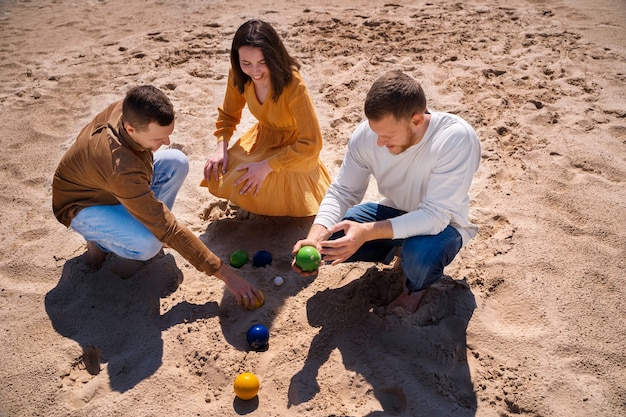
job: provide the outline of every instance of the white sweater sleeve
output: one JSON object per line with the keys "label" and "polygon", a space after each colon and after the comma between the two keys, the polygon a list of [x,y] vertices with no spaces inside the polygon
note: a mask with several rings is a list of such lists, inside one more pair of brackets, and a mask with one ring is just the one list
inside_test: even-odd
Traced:
{"label": "white sweater sleeve", "polygon": [[338,175],[329,188],[322,202],[314,223],[323,225],[327,228],[341,221],[347,210],[361,202],[367,190],[370,178],[371,171],[367,164],[367,158],[364,158],[357,143],[372,140],[371,133],[367,128],[367,122],[363,122],[354,132],[348,144],[347,151]]}

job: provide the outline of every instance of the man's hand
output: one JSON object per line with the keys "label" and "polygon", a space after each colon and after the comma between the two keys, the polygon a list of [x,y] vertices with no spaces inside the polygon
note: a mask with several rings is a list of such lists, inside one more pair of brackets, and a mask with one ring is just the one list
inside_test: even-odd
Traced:
{"label": "man's hand", "polygon": [[322,248],[320,252],[326,261],[332,261],[332,265],[336,265],[346,260],[356,252],[365,242],[369,240],[368,235],[372,227],[372,223],[361,223],[345,220],[336,224],[327,230],[332,234],[343,230],[345,236],[334,240],[326,240],[321,242]]}
{"label": "man's hand", "polygon": [[218,170],[221,163],[221,171],[223,175],[226,171],[228,162],[227,145],[226,141],[218,142],[216,149],[209,157],[206,162],[204,168],[204,176],[207,181],[210,181],[211,174],[213,174],[217,182],[218,179]]}
{"label": "man's hand", "polygon": [[255,299],[261,300],[262,298],[261,292],[251,284],[241,277],[227,264],[223,263],[219,270],[213,274],[224,282],[228,290],[232,293],[236,300],[237,304],[242,305],[248,309],[255,306]]}
{"label": "man's hand", "polygon": [[292,253],[294,257],[291,264],[292,269],[300,275],[303,276],[314,276],[318,274],[318,270],[307,272],[304,271],[295,264],[295,256],[302,246],[313,246],[321,253],[322,245],[321,247],[321,242],[326,239],[331,235],[325,227],[319,224],[313,224],[308,234],[306,239],[303,239],[296,242],[292,249]]}
{"label": "man's hand", "polygon": [[296,255],[300,248],[304,246],[314,246],[319,252],[321,249],[321,245],[320,247],[319,241],[312,240],[307,238],[299,241],[295,244],[292,250],[294,257],[291,264],[292,269],[300,275],[306,277],[310,276],[314,276],[318,274],[318,269],[311,271],[303,271],[296,263]]}
{"label": "man's hand", "polygon": [[334,240],[325,240],[319,243],[322,248],[320,252],[325,260],[330,261],[333,266],[345,261],[353,255],[362,245],[368,241],[380,239],[393,239],[393,229],[389,220],[365,223],[360,223],[348,220],[344,220],[329,228],[328,231],[331,235],[342,230],[346,234],[342,237]]}
{"label": "man's hand", "polygon": [[238,171],[247,170],[247,172],[234,182],[234,186],[241,184],[240,194],[248,195],[252,191],[256,197],[262,184],[267,176],[272,170],[267,161],[263,161],[259,162],[244,164],[237,168]]}

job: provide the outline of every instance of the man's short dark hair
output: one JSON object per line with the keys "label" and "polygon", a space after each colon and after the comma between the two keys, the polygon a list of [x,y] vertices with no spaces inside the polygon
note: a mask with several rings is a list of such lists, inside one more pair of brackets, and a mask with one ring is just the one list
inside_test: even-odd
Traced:
{"label": "man's short dark hair", "polygon": [[364,109],[367,118],[371,120],[379,120],[391,114],[398,120],[402,119],[411,118],[414,114],[425,112],[427,103],[424,91],[418,81],[399,70],[394,70],[386,73],[379,77],[372,85],[366,97]]}
{"label": "man's short dark hair", "polygon": [[124,100],[122,112],[124,122],[128,123],[138,130],[145,130],[150,123],[155,122],[161,126],[169,126],[174,120],[174,112],[172,103],[166,95],[159,89],[151,85],[140,85],[132,88],[128,91]]}

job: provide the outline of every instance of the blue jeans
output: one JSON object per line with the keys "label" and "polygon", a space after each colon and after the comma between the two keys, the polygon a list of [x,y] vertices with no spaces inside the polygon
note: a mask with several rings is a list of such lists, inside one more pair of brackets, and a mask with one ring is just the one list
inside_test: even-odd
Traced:
{"label": "blue jeans", "polygon": [[[144,261],[151,259],[158,254],[163,245],[147,227],[133,217],[122,204],[112,205],[91,206],[80,210],[70,224],[70,228],[82,235],[86,240],[94,242],[105,252],[112,252],[123,258]],[[162,202],[171,210],[177,195],[189,171],[189,163],[187,158],[181,151],[173,149],[164,149],[154,153],[154,169],[150,187],[158,200]]]}
{"label": "blue jeans", "polygon": [[[407,278],[406,285],[410,292],[419,291],[431,285],[442,277],[444,268],[451,262],[462,247],[462,237],[454,227],[448,225],[443,231],[436,235],[423,235],[415,236],[404,239],[384,239],[369,241],[362,245],[346,262],[363,261],[390,263],[397,249],[401,246],[401,266],[404,273]],[[405,214],[404,211],[370,202],[353,207],[348,210],[344,219],[362,223],[385,220]],[[344,232],[336,232],[329,239],[336,239],[344,235]]]}

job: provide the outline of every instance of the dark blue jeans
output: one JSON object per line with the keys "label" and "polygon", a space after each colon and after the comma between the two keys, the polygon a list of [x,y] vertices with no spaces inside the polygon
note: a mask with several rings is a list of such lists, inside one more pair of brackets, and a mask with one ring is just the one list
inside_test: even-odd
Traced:
{"label": "dark blue jeans", "polygon": [[[436,235],[425,235],[415,236],[404,239],[384,239],[368,241],[345,262],[364,261],[390,263],[398,247],[401,247],[401,264],[403,272],[407,278],[406,285],[411,293],[428,287],[442,277],[444,268],[451,262],[462,247],[462,237],[454,227],[448,225],[443,231]],[[385,220],[405,214],[404,211],[370,202],[355,206],[348,210],[344,219],[362,223]],[[331,241],[344,235],[343,231],[334,234],[330,237]]]}

